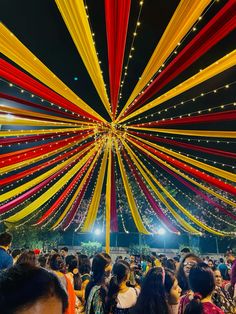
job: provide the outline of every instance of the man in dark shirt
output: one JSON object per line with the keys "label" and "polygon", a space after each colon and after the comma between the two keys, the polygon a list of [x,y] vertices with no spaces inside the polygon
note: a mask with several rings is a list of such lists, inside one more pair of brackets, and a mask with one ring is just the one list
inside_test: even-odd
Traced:
{"label": "man in dark shirt", "polygon": [[13,265],[13,260],[12,256],[8,254],[7,250],[8,250],[11,244],[12,240],[12,235],[9,233],[5,232],[0,234],[0,271],[9,268]]}

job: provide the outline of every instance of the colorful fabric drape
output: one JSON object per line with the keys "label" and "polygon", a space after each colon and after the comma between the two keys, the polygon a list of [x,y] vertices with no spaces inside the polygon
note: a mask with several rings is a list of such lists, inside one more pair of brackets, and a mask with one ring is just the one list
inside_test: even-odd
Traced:
{"label": "colorful fabric drape", "polygon": [[117,120],[121,120],[120,118],[126,110],[129,105],[134,99],[142,90],[147,84],[162,65],[181,40],[183,39],[186,34],[210,2],[210,0],[205,0],[201,1],[195,0],[191,1],[185,0],[181,0],[162,37],[158,43],[150,59],[141,76],[141,78],[138,82],[121,112]]}
{"label": "colorful fabric drape", "polygon": [[111,110],[103,79],[101,72],[97,55],[89,24],[85,7],[83,0],[79,0],[75,1],[71,0],[55,0],[55,1],[62,16],[70,34],[79,53],[89,74],[92,81],[109,115],[111,115]]}
{"label": "colorful fabric drape", "polygon": [[110,89],[110,95],[112,110],[113,117],[115,117],[117,106],[118,98],[121,76],[125,47],[128,25],[131,2],[130,0],[105,0],[105,6],[106,28],[107,39],[108,53],[109,67]]}
{"label": "colorful fabric drape", "polygon": [[[28,75],[19,70],[6,61],[0,58],[0,76],[13,83],[21,87],[26,90],[31,92],[47,100],[71,111],[77,113],[82,116],[93,119],[97,121],[101,121],[106,122],[103,118],[91,109],[90,110],[88,105],[84,103],[80,98],[71,91],[59,80],[59,86],[56,87],[54,92]],[[42,83],[47,85],[54,90],[51,85],[54,75],[46,72],[45,75],[46,79],[42,79]],[[7,31],[7,40],[11,41],[10,40],[8,30],[2,29],[2,25],[0,23],[0,36],[2,31]],[[32,64],[34,70],[37,72],[35,68],[36,64]],[[13,55],[17,57],[17,53],[16,56],[13,47]],[[8,52],[8,50],[4,53],[9,57]],[[29,58],[29,60],[33,60],[33,57]],[[24,60],[25,58],[23,51],[23,58]],[[56,83],[57,86],[57,79],[55,77]],[[0,37],[0,45],[1,43],[1,35]],[[48,84],[44,81],[48,81],[49,80]],[[29,73],[33,75],[30,71],[29,69]],[[35,77],[39,79],[36,74]],[[15,60],[12,61],[18,61],[11,57]],[[16,47],[18,46],[16,42]],[[14,38],[14,35],[11,37]]]}
{"label": "colorful fabric drape", "polygon": [[236,111],[234,110],[229,110],[229,111],[213,113],[189,117],[175,118],[156,121],[145,123],[138,124],[134,124],[129,126],[136,127],[146,127],[165,126],[173,125],[192,124],[209,123],[218,122],[220,121],[225,122],[229,121],[236,120]]}
{"label": "colorful fabric drape", "polygon": [[136,100],[134,104],[130,109],[135,110],[138,108],[159,91],[163,87],[181,73],[188,67],[197,60],[205,53],[216,44],[223,38],[236,28],[236,2],[233,0],[229,0],[225,5],[199,32],[190,42],[190,43],[183,48],[174,59],[154,80],[144,91]]}
{"label": "colorful fabric drape", "polygon": [[28,49],[2,24],[0,24],[0,52],[7,56],[10,59],[20,66],[29,73],[63,97],[70,101],[80,108],[83,108],[83,110],[102,121],[106,122],[102,117],[81,99],[71,90],[52,72],[35,56]]}
{"label": "colorful fabric drape", "polygon": [[194,168],[187,165],[162,153],[159,152],[153,148],[135,139],[129,139],[129,141],[142,150],[143,150],[143,148],[150,153],[152,153],[152,156],[159,161],[165,160],[165,161],[186,172],[213,185],[219,188],[232,194],[232,195],[236,195],[236,188],[233,186],[229,184],[225,183],[220,180]]}
{"label": "colorful fabric drape", "polygon": [[118,119],[119,123],[123,122],[132,118],[137,115],[145,112],[180,94],[207,80],[216,75],[236,65],[236,49],[230,53],[215,62],[192,77],[179,84],[179,85],[173,88],[142,107],[142,108],[136,110],[132,113],[128,115],[123,118]]}
{"label": "colorful fabric drape", "polygon": [[192,150],[203,152],[208,154],[212,154],[217,156],[221,156],[229,158],[236,158],[236,153],[221,150],[207,147],[204,147],[199,145],[195,145],[187,143],[181,142],[171,139],[161,138],[160,136],[156,136],[149,134],[131,131],[129,133],[140,137],[143,138],[149,139],[149,141],[153,141],[162,143],[167,144],[173,145],[178,147],[185,148]]}
{"label": "colorful fabric drape", "polygon": [[51,195],[56,193],[56,192],[60,190],[60,189],[68,179],[74,176],[75,174],[93,154],[95,150],[95,148],[94,148],[85,156],[70,170],[61,178],[51,187],[45,192],[42,194],[31,203],[23,209],[19,211],[15,214],[9,217],[8,217],[6,221],[10,223],[15,223],[23,219],[34,212],[35,211],[41,206],[49,199],[50,199]]}

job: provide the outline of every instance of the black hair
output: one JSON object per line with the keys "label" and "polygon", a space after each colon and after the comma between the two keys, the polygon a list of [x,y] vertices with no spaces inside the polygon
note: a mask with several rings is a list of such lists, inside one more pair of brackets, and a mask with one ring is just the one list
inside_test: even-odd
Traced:
{"label": "black hair", "polygon": [[198,263],[203,261],[196,255],[192,253],[187,253],[181,262],[178,269],[177,273],[177,277],[180,288],[181,286],[182,292],[183,293],[185,293],[188,289],[189,291],[189,284],[188,279],[185,274],[184,269],[184,265],[185,261],[187,258],[191,258],[197,262]]}
{"label": "black hair", "polygon": [[176,267],[174,259],[168,258],[170,259],[167,259],[163,260],[162,265],[163,263],[163,267],[169,269],[173,270],[174,272],[176,271]]}
{"label": "black hair", "polygon": [[203,312],[203,307],[201,301],[201,299],[205,298],[209,295],[211,294],[215,287],[215,281],[213,272],[210,268],[209,266],[202,262],[195,265],[191,268],[189,276],[189,281],[191,290],[194,292],[194,297],[186,307],[184,314],[202,314]]}
{"label": "black hair", "polygon": [[224,263],[224,259],[222,258],[219,259],[220,263]]}
{"label": "black hair", "polygon": [[73,255],[66,256],[70,258],[66,259],[67,267],[68,272],[71,272],[73,275],[73,281],[74,289],[76,290],[80,290],[81,286],[81,280],[78,268],[78,262],[77,258]]}
{"label": "black hair", "polygon": [[90,260],[87,255],[80,254],[82,255],[79,255],[78,259],[78,263],[79,271],[81,275],[88,274],[90,274],[91,270],[91,264]]}
{"label": "black hair", "polygon": [[114,309],[117,303],[116,299],[120,288],[120,284],[125,280],[126,280],[130,271],[130,268],[128,263],[117,261],[114,265],[112,271],[112,276],[109,284],[105,308],[105,313],[113,313],[113,309]]}
{"label": "black hair", "polygon": [[16,264],[28,264],[32,266],[36,266],[36,257],[34,251],[26,251],[21,254],[16,262]]}
{"label": "black hair", "polygon": [[64,272],[64,265],[65,267],[63,260],[61,258],[60,254],[56,253],[51,256],[49,264],[50,264],[50,268],[55,271],[60,271]]}
{"label": "black hair", "polygon": [[17,257],[17,256],[21,254],[21,250],[19,249],[14,249],[11,254],[13,258],[13,259]]}
{"label": "black hair", "polygon": [[61,251],[64,250],[66,252],[70,251],[68,249],[68,247],[63,247],[60,249]]}
{"label": "black hair", "polygon": [[186,247],[184,248],[179,252],[184,253],[190,253],[190,249]]}
{"label": "black hair", "polygon": [[[85,300],[87,301],[90,292],[95,285],[99,285],[103,286],[104,285],[105,277],[105,269],[110,263],[110,259],[105,257],[104,254],[100,253],[96,255],[95,255],[93,259],[92,266],[92,276],[90,281],[86,287],[85,294]],[[105,289],[100,289],[100,293],[103,300],[105,303],[105,296],[106,294]]]}
{"label": "black hair", "polygon": [[169,294],[172,287],[176,279],[173,271],[166,269],[164,272],[164,269],[160,267],[155,267],[150,269],[144,279],[141,287],[141,291],[138,297],[136,305],[135,305],[132,314],[141,314],[145,313],[152,314],[169,314],[169,309],[167,301],[167,295]]}
{"label": "black hair", "polygon": [[45,256],[41,255],[40,255],[38,259],[38,262],[40,266],[41,267],[45,268],[46,267],[47,259]]}
{"label": "black hair", "polygon": [[68,306],[68,300],[67,295],[65,291],[62,287],[57,277],[53,273],[49,272],[42,268],[38,267],[33,267],[29,265],[25,264],[21,264],[13,267],[5,271],[0,274],[0,304],[1,314],[12,314],[16,313],[25,307],[29,307],[39,300],[48,297],[55,297],[59,299],[62,303],[63,314]]}
{"label": "black hair", "polygon": [[13,238],[11,234],[7,232],[4,232],[0,234],[0,246],[9,246],[11,243]]}

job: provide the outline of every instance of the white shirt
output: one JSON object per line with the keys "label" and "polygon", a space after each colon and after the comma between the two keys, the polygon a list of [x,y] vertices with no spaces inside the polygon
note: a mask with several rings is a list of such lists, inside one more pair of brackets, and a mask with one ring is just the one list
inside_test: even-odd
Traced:
{"label": "white shirt", "polygon": [[136,303],[138,294],[139,294],[139,290],[137,288],[136,290],[133,288],[129,287],[127,291],[122,293],[118,293],[117,300],[117,308],[126,309],[124,308],[129,308],[133,307]]}

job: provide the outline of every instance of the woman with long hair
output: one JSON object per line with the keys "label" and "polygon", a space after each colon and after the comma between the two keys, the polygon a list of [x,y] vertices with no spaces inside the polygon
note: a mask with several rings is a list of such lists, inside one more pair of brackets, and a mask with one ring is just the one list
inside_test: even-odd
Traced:
{"label": "woman with long hair", "polygon": [[76,302],[76,296],[74,290],[74,288],[71,282],[65,274],[65,270],[66,268],[64,262],[61,257],[60,254],[56,253],[51,256],[49,263],[50,264],[50,268],[57,276],[67,292],[68,296],[68,307],[66,311],[66,314],[75,314]]}
{"label": "woman with long hair", "polygon": [[[222,310],[212,303],[212,298],[211,300],[212,293],[215,288],[215,280],[213,272],[208,265],[202,262],[195,265],[191,268],[189,275],[189,281],[190,287],[193,293],[191,300],[189,298],[187,303],[183,312],[185,314],[225,314]],[[187,301],[183,296],[180,303],[180,309],[183,309],[183,303]]]}
{"label": "woman with long hair", "polygon": [[22,253],[19,257],[16,262],[16,265],[23,264],[27,264],[34,267],[36,266],[36,256],[34,252],[29,250],[30,251],[26,251]]}
{"label": "woman with long hair", "polygon": [[130,309],[134,306],[137,300],[137,296],[139,291],[135,288],[130,287],[126,286],[130,276],[130,267],[128,262],[120,260],[114,264],[112,271],[112,275],[108,289],[108,293],[107,294],[105,312],[108,314],[110,313],[115,314],[126,314],[130,313]]}
{"label": "woman with long hair", "polygon": [[91,267],[90,260],[87,255],[82,255],[82,254],[78,256],[78,266],[81,279],[81,284],[80,288],[76,290],[76,294],[78,298],[79,297],[82,302],[84,301],[85,297],[85,293],[86,287],[89,282],[91,278],[91,274],[90,276],[91,271]]}
{"label": "woman with long hair", "polygon": [[132,312],[134,314],[142,314],[146,313],[151,314],[174,314],[178,313],[178,306],[179,298],[181,293],[181,289],[178,284],[178,282],[173,272],[173,271],[159,267],[155,267],[150,269],[144,279],[141,287],[141,291],[138,297],[137,302]]}
{"label": "woman with long hair", "polygon": [[178,269],[177,274],[178,283],[182,290],[182,295],[187,293],[190,290],[189,285],[188,279],[191,268],[198,263],[202,262],[202,261],[199,257],[192,253],[187,253],[181,262]]}
{"label": "woman with long hair", "polygon": [[106,257],[105,255],[101,253],[94,256],[92,264],[92,275],[91,279],[86,288],[85,295],[86,308],[85,309],[86,314],[104,314],[105,310],[106,287],[105,282],[106,276],[106,272],[108,272],[111,267],[110,265],[111,261],[110,258]]}

